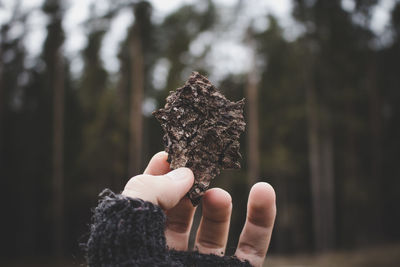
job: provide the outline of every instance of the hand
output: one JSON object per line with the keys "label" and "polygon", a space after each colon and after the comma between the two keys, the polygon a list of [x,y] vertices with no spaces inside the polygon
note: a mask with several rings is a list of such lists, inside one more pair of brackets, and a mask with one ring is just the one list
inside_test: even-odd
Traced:
{"label": "hand", "polygon": [[[167,153],[159,152],[152,158],[143,175],[134,176],[127,184],[122,194],[132,198],[140,198],[158,205],[165,211],[167,217],[165,234],[168,247],[177,250],[187,250],[189,236],[192,225],[195,209],[188,198],[184,197],[193,184],[194,179],[192,171],[187,168],[181,168],[171,171],[167,159]],[[241,234],[235,256],[243,260],[247,260],[254,266],[262,266],[269,244],[276,214],[275,193],[273,189],[269,184],[260,182],[254,185],[250,192],[247,207],[247,218]],[[207,191],[203,197],[203,203],[202,218],[196,235],[195,248],[201,253],[223,255],[226,247],[232,208],[232,200],[229,193],[219,188],[214,188]]]}

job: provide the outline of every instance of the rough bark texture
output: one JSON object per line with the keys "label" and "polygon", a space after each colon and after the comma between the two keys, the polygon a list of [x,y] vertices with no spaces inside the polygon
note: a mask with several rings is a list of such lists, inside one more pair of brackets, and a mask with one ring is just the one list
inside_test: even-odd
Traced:
{"label": "rough bark texture", "polygon": [[209,186],[211,180],[220,173],[220,169],[235,168],[240,168],[239,138],[245,127],[243,115],[244,100],[233,102],[227,99],[211,84],[209,80],[198,73],[194,71],[184,86],[170,93],[166,100],[166,104],[164,108],[158,110],[153,113],[160,123],[165,133],[164,137],[165,149],[168,154],[168,161],[172,169],[187,167],[193,171],[195,178],[195,182],[188,195],[194,205],[198,204],[202,196]]}

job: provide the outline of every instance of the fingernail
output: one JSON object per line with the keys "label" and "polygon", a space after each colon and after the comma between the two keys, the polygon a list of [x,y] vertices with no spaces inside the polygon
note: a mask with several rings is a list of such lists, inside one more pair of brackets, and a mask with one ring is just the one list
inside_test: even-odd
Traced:
{"label": "fingernail", "polygon": [[189,177],[189,176],[188,172],[186,168],[178,168],[166,174],[173,180],[182,180]]}

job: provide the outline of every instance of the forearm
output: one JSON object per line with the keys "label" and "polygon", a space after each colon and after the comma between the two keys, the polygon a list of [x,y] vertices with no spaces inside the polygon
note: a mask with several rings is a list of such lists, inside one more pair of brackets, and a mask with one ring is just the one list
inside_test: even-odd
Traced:
{"label": "forearm", "polygon": [[165,216],[160,207],[148,202],[138,199],[133,199],[120,195],[115,194],[108,190],[102,192],[102,197],[98,205],[94,211],[89,239],[87,243],[87,258],[89,266],[128,266],[134,264],[145,265],[146,261],[151,261],[152,266],[157,265],[154,261],[155,259],[161,263],[167,261],[166,244],[164,233]]}

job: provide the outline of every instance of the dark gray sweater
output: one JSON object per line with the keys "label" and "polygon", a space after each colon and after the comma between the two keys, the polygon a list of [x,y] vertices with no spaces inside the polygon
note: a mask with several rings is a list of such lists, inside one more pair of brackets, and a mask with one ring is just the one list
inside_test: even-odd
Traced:
{"label": "dark gray sweater", "polygon": [[94,211],[89,239],[86,245],[88,265],[92,267],[103,266],[251,266],[247,261],[243,262],[234,257],[226,256],[207,255],[192,251],[177,251],[168,249],[164,233],[165,227],[165,215],[160,207],[149,202],[138,199],[133,199],[120,195],[114,194],[109,190],[105,190],[102,194],[98,205]]}

